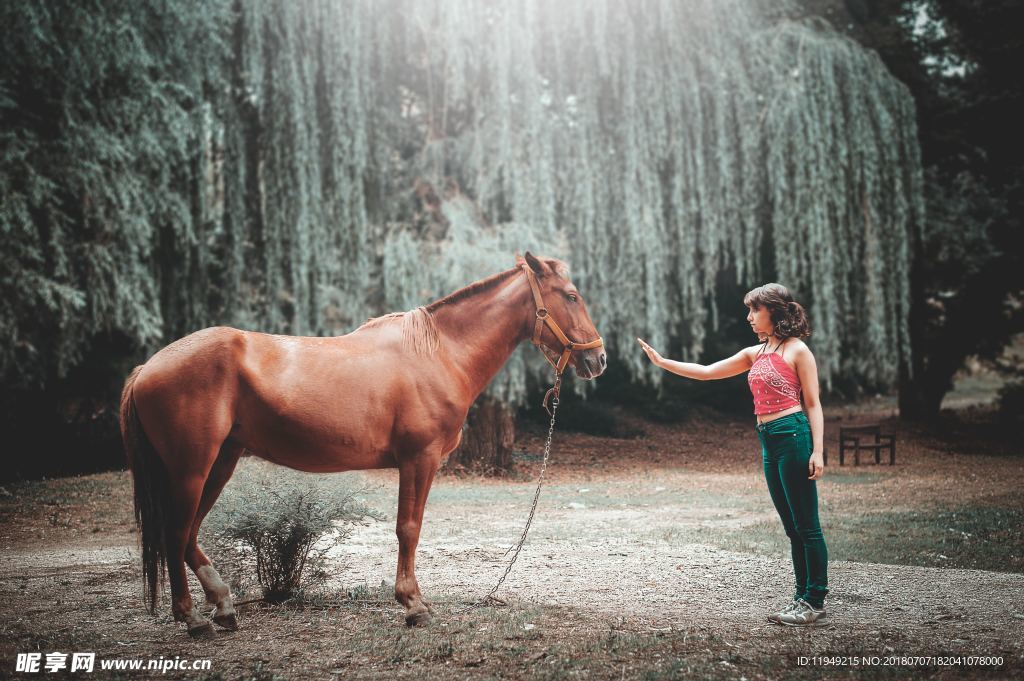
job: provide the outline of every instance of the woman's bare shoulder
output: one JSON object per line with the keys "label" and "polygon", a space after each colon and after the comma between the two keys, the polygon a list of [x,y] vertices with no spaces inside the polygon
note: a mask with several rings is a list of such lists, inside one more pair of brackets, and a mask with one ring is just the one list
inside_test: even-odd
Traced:
{"label": "woman's bare shoulder", "polygon": [[791,338],[786,342],[787,351],[793,353],[795,357],[809,357],[813,358],[813,353],[808,345],[798,338]]}
{"label": "woman's bare shoulder", "polygon": [[765,347],[764,343],[763,342],[743,348],[740,352],[747,357],[752,361],[756,356],[759,352],[763,352]]}

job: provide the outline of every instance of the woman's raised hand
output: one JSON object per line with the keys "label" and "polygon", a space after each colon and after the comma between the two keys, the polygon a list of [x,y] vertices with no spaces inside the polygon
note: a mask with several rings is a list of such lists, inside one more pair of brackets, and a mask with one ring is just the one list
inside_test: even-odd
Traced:
{"label": "woman's raised hand", "polygon": [[660,367],[664,358],[655,350],[639,337],[637,340],[648,357],[653,364]]}

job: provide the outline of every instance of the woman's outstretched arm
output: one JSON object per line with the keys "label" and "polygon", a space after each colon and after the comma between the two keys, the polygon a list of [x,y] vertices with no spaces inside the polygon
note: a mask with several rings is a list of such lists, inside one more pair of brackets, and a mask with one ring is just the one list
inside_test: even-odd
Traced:
{"label": "woman's outstretched arm", "polygon": [[748,348],[741,350],[731,357],[706,366],[701,364],[669,360],[664,358],[644,341],[638,337],[638,341],[651,361],[657,366],[678,375],[699,380],[707,380],[720,379],[734,376],[750,369],[751,361]]}

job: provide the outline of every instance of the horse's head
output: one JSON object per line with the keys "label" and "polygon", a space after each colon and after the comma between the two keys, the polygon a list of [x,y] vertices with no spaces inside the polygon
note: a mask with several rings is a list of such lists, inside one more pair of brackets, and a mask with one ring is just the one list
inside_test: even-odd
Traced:
{"label": "horse's head", "polygon": [[[524,256],[516,255],[516,264],[520,267],[529,267],[546,311],[531,317],[533,340],[543,346],[542,350],[549,358],[552,351],[556,357],[563,355],[568,341],[572,343],[567,361],[572,365],[579,377],[589,380],[601,375],[607,366],[607,356],[599,335],[590,317],[582,296],[570,280],[566,263],[553,258],[539,258],[526,251]],[[531,293],[531,308],[536,309],[538,304]],[[534,321],[545,317],[549,319],[538,326]],[[565,338],[559,338],[559,331],[564,334]]]}

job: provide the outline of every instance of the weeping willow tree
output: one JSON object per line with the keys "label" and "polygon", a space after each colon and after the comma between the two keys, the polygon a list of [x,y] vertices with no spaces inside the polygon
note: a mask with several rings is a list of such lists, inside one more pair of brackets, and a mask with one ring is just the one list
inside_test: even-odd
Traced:
{"label": "weeping willow tree", "polygon": [[[879,386],[892,384],[908,354],[908,239],[923,227],[922,183],[912,99],[875,56],[821,23],[788,21],[784,5],[750,0],[624,3],[456,2],[356,3],[271,11],[273,26],[302,25],[308,9],[321,25],[346,25],[350,80],[345,119],[366,160],[365,195],[374,199],[368,220],[410,223],[410,188],[419,177],[439,184],[453,178],[494,223],[531,226],[540,236],[557,234],[573,247],[566,254],[616,357],[637,378],[658,383],[662,377],[632,345],[636,334],[691,359],[700,358],[709,328],[717,328],[719,314],[743,314],[742,308],[718,310],[714,284],[723,271],[735,272],[736,281],[748,287],[777,278],[799,293],[813,316],[822,378],[829,387],[836,375]],[[453,277],[428,288],[391,250],[371,280],[387,282],[392,294],[375,303],[406,308],[484,274],[470,269],[444,269]],[[358,298],[362,279],[336,289],[348,299]],[[441,235],[448,249],[471,243],[460,235]],[[388,228],[372,227],[374,244],[387,243]],[[520,400],[519,390],[497,389],[505,399]],[[296,98],[295,90],[283,87],[281,96]]]}
{"label": "weeping willow tree", "polygon": [[617,362],[625,363],[634,377],[659,382],[661,376],[634,347],[637,334],[693,360],[701,356],[708,329],[717,327],[719,314],[745,314],[741,304],[720,312],[715,301],[715,281],[722,271],[734,271],[737,283],[748,287],[775,278],[799,293],[812,314],[821,375],[828,387],[838,374],[876,385],[891,385],[908,354],[908,239],[923,227],[922,182],[912,98],[876,57],[822,23],[790,22],[778,3],[726,0],[625,3],[565,2],[480,3],[468,1],[396,4],[378,25],[387,37],[400,30],[403,60],[426,68],[428,88],[416,90],[424,124],[423,171],[453,174],[487,214],[565,234],[577,280]]}
{"label": "weeping willow tree", "polygon": [[[726,272],[742,287],[778,279],[796,291],[810,310],[821,377],[890,386],[907,357],[908,238],[922,227],[922,186],[912,99],[875,56],[820,23],[792,21],[785,3],[766,0],[615,1],[351,0],[153,2],[5,3],[2,9],[0,212],[0,369],[7,380],[25,385],[59,376],[81,359],[97,335],[117,333],[146,349],[215,322],[296,335],[345,333],[372,315],[418,305],[513,263],[513,252],[525,248],[567,259],[612,355],[635,379],[659,384],[661,376],[634,347],[638,334],[665,352],[697,360],[721,315],[744,314],[741,303],[719,310],[714,283]],[[424,221],[416,181],[458,188],[484,220],[465,222],[457,200],[447,202],[445,220]],[[508,404],[521,402],[532,364],[521,353],[488,391]]]}

